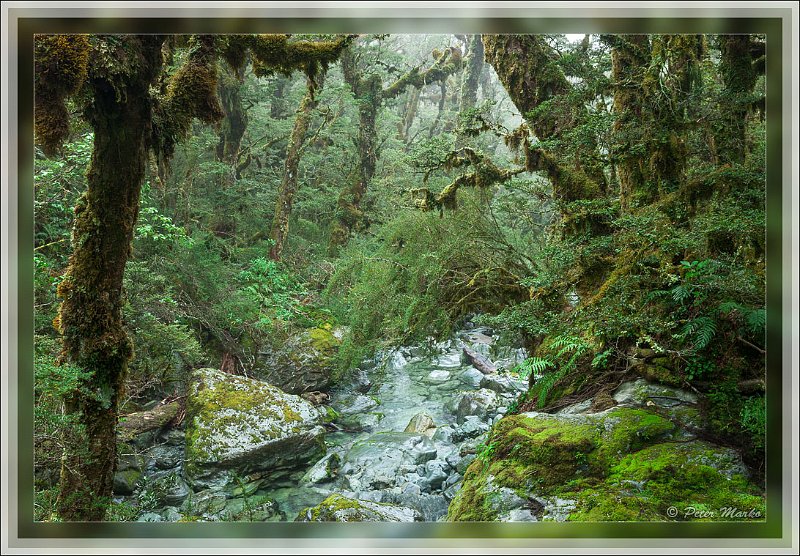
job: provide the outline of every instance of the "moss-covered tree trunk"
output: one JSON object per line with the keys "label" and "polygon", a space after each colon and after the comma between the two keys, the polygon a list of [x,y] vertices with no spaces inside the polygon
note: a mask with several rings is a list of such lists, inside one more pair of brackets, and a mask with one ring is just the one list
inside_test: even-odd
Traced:
{"label": "moss-covered tree trunk", "polygon": [[646,35],[614,35],[605,39],[612,41],[612,77],[614,85],[614,107],[615,120],[613,125],[614,139],[612,155],[615,162],[615,171],[619,184],[620,202],[623,209],[628,209],[633,199],[643,199],[647,197],[645,186],[646,161],[642,154],[644,136],[642,123],[643,119],[643,105],[642,82],[650,60],[649,40]]}
{"label": "moss-covered tree trunk", "polygon": [[68,521],[102,520],[111,495],[116,459],[116,429],[119,398],[133,348],[122,322],[122,282],[139,208],[139,197],[146,166],[151,117],[149,87],[161,63],[160,55],[161,39],[152,36],[129,39],[129,46],[138,54],[141,65],[129,74],[124,95],[119,95],[108,81],[98,78],[93,81],[94,99],[89,116],[94,132],[94,147],[87,177],[88,189],[75,208],[76,217],[72,237],[74,250],[64,279],[58,289],[63,300],[57,323],[63,335],[63,353],[66,360],[91,374],[91,378],[65,402],[65,414],[76,416],[83,429],[84,446],[67,446],[63,459],[58,510],[61,518]]}
{"label": "moss-covered tree trunk", "polygon": [[219,95],[225,116],[222,122],[216,154],[218,160],[226,163],[233,168],[238,162],[241,143],[248,124],[248,115],[243,105],[241,92],[244,75],[244,67],[233,69],[226,65],[224,71],[222,71],[218,89]]}
{"label": "moss-covered tree trunk", "polygon": [[757,76],[751,52],[751,39],[749,35],[724,35],[719,38],[721,54],[720,71],[724,87],[723,95],[720,104],[721,121],[716,134],[717,155],[720,164],[740,164],[744,162],[746,153],[746,138],[745,131],[752,100],[750,96],[753,90]]}
{"label": "moss-covered tree trunk", "polygon": [[344,78],[352,90],[359,107],[359,129],[357,143],[360,165],[355,176],[340,194],[337,203],[337,216],[332,225],[329,246],[330,253],[334,254],[348,242],[351,232],[364,224],[360,203],[367,191],[369,182],[374,175],[378,157],[376,143],[377,132],[376,127],[377,114],[384,100],[395,98],[409,87],[422,88],[425,84],[444,80],[458,69],[461,63],[460,51],[453,49],[440,53],[433,65],[424,71],[417,66],[404,74],[385,89],[378,74],[363,75],[356,65],[356,58],[351,47],[341,54],[341,61]]}
{"label": "moss-covered tree trunk", "polygon": [[289,141],[283,176],[272,223],[270,236],[273,241],[269,254],[270,258],[276,261],[280,260],[288,234],[289,222],[298,181],[298,171],[303,145],[311,123],[313,111],[317,104],[316,91],[322,87],[323,75],[319,75],[316,82],[308,78],[307,93],[303,98],[297,111],[293,128]]}
{"label": "moss-covered tree trunk", "polygon": [[404,115],[403,120],[400,124],[400,130],[399,137],[407,143],[411,141],[410,131],[416,117],[421,97],[422,88],[415,87],[411,90]]}
{"label": "moss-covered tree trunk", "polygon": [[[480,35],[473,35],[468,38],[468,51],[465,60],[465,66],[459,101],[459,113],[461,118],[470,109],[474,107],[477,101],[477,92],[484,66],[484,49],[482,40]],[[459,132],[457,136],[456,143],[457,148],[463,146],[466,139],[459,124]]]}

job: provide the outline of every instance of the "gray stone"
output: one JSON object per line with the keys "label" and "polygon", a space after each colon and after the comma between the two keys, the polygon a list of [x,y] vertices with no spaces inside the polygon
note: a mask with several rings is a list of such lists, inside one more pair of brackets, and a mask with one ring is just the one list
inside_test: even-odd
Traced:
{"label": "gray stone", "polygon": [[465,439],[475,438],[487,432],[490,428],[489,424],[482,422],[477,416],[471,415],[466,417],[461,425],[455,429],[452,435],[452,439],[456,442],[459,442]]}
{"label": "gray stone", "polygon": [[646,406],[649,402],[661,407],[671,408],[682,405],[697,403],[697,396],[689,391],[662,385],[654,384],[642,379],[621,384],[614,392],[612,397],[620,406],[637,407]]}
{"label": "gray stone", "polygon": [[436,430],[436,426],[432,417],[426,413],[419,413],[412,417],[405,429],[404,432],[418,434],[423,434],[429,437],[433,436]]}
{"label": "gray stone", "polygon": [[344,522],[407,522],[422,521],[422,515],[414,509],[392,504],[388,504],[350,498],[337,494],[332,494],[317,506],[301,511],[296,520],[306,522],[325,522],[329,521]]}
{"label": "gray stone", "polygon": [[514,379],[512,376],[493,374],[491,375],[484,375],[480,383],[480,387],[489,389],[498,393],[505,393],[517,395],[527,390],[527,384],[525,381]]}
{"label": "gray stone", "polygon": [[485,375],[473,367],[469,367],[469,368],[462,372],[459,377],[462,382],[471,387],[479,387],[481,382]]}
{"label": "gray stone", "polygon": [[163,522],[164,518],[160,514],[153,512],[146,512],[138,517],[137,522]]}
{"label": "gray stone", "polygon": [[437,369],[430,372],[424,379],[426,383],[433,384],[439,384],[444,383],[450,380],[451,373],[449,371],[441,369]]}
{"label": "gray stone", "polygon": [[202,369],[194,372],[187,403],[186,429],[187,433],[186,462],[187,475],[196,490],[227,483],[234,472],[241,475],[256,472],[277,475],[304,466],[324,454],[324,429],[320,424],[320,415],[314,406],[298,396],[288,394],[265,382],[232,375],[211,369]]}
{"label": "gray stone", "polygon": [[537,522],[538,520],[534,514],[528,509],[513,509],[508,512],[507,516],[501,517],[500,521],[515,522]]}
{"label": "gray stone", "polygon": [[452,442],[452,437],[454,432],[454,428],[449,425],[444,425],[436,429],[432,437],[433,441],[439,441],[448,444]]}
{"label": "gray stone", "polygon": [[309,483],[313,484],[326,482],[332,480],[335,476],[336,471],[339,467],[341,461],[338,453],[334,452],[330,452],[310,468],[303,477],[303,481]]}
{"label": "gray stone", "polygon": [[471,463],[478,457],[474,454],[467,454],[459,461],[456,467],[457,472],[464,476],[467,469]]}
{"label": "gray stone", "polygon": [[447,409],[451,412],[455,414],[457,423],[462,425],[468,416],[473,415],[485,420],[490,414],[494,414],[499,405],[499,398],[497,392],[483,388],[477,391],[470,391],[461,393],[457,395],[446,404]]}
{"label": "gray stone", "polygon": [[161,511],[161,515],[165,521],[170,522],[178,522],[184,518],[183,514],[179,512],[177,507],[172,506],[168,506]]}

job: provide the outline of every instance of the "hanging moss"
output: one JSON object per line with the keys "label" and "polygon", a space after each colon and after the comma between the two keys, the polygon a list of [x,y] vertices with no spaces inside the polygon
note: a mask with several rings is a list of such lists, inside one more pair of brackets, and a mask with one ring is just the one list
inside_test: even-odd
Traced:
{"label": "hanging moss", "polygon": [[54,154],[66,139],[69,132],[69,114],[65,104],[66,98],[78,92],[86,80],[90,53],[90,43],[87,35],[35,35],[34,42],[35,82],[34,87],[35,110],[34,119],[34,134],[37,142],[48,156]]}
{"label": "hanging moss", "polygon": [[354,39],[355,35],[341,36],[331,41],[290,41],[290,35],[280,34],[265,34],[252,36],[248,39],[253,57],[253,70],[256,76],[260,77],[270,75],[276,72],[289,76],[294,71],[301,70],[305,72],[310,79],[314,80],[318,72],[337,60],[345,49]]}
{"label": "hanging moss", "polygon": [[191,51],[187,60],[170,80],[164,100],[155,107],[153,124],[154,132],[154,148],[163,159],[168,160],[174,152],[176,144],[188,134],[193,119],[196,118],[205,123],[215,123],[222,119],[224,112],[217,91],[217,70],[215,40],[213,36],[206,35],[193,38],[190,44]]}

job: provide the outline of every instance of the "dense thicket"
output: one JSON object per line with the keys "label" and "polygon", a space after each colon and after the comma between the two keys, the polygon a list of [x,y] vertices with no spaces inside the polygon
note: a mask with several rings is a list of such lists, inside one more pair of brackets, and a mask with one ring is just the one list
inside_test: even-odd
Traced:
{"label": "dense thicket", "polygon": [[765,269],[764,41],[758,36],[645,35],[593,36],[572,43],[562,36],[418,36],[280,37],[46,37],[37,39],[35,265],[37,417],[36,426],[37,485],[45,507],[48,489],[59,487],[61,519],[103,519],[113,471],[117,411],[133,411],[149,400],[184,394],[188,370],[206,365],[257,376],[263,355],[301,329],[337,324],[349,327],[338,357],[340,377],[380,347],[444,336],[466,318],[476,319],[523,340],[531,356],[516,372],[530,374],[530,389],[518,402],[521,409],[551,409],[611,389],[632,374],[701,392],[715,439],[744,449],[753,468],[762,466],[764,441]]}

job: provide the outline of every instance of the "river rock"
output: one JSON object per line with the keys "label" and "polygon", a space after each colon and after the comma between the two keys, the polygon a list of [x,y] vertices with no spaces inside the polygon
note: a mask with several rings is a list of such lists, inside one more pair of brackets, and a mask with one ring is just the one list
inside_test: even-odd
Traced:
{"label": "river rock", "polygon": [[479,387],[488,389],[497,392],[497,393],[518,394],[527,390],[527,383],[524,381],[517,380],[510,376],[504,375],[493,374],[491,375],[483,375]]}
{"label": "river rock", "polygon": [[483,379],[485,375],[473,367],[469,367],[464,371],[460,374],[460,380],[468,386],[476,388],[480,386],[480,384]]}
{"label": "river rock", "polygon": [[483,388],[477,391],[471,391],[461,392],[455,395],[445,406],[451,413],[455,414],[457,423],[461,425],[465,421],[467,416],[474,415],[482,419],[486,419],[489,415],[493,415],[499,405],[500,401],[496,392]]}
{"label": "river rock", "polygon": [[316,507],[306,509],[300,512],[295,521],[308,522],[408,522],[422,521],[422,515],[414,509],[392,504],[379,503],[346,497],[339,494],[332,494]]}
{"label": "river rock", "polygon": [[241,475],[258,471],[268,475],[274,475],[303,466],[324,453],[324,429],[320,424],[320,415],[314,406],[298,396],[290,395],[265,382],[227,374],[213,369],[201,369],[194,372],[187,403],[186,448],[186,473],[196,490],[229,482],[234,473]]}
{"label": "river rock", "polygon": [[381,432],[355,443],[346,456],[339,472],[345,476],[350,489],[354,491],[388,488],[397,484],[402,476],[414,471],[417,466],[436,458],[437,450],[432,441],[426,436],[407,433],[389,432]]}
{"label": "river rock", "polygon": [[325,391],[329,387],[334,364],[334,358],[341,342],[341,334],[329,324],[322,327],[305,330],[290,337],[279,350],[272,352],[261,352],[259,362],[258,377],[288,393],[297,394],[313,391]]}
{"label": "river rock", "polygon": [[441,369],[437,369],[429,373],[425,379],[425,382],[432,384],[441,384],[446,382],[450,380],[450,372],[446,370]]}
{"label": "river rock", "polygon": [[436,426],[432,417],[426,413],[419,413],[412,417],[405,429],[404,432],[408,433],[421,434],[428,436],[429,438],[433,436],[436,430]]}
{"label": "river rock", "polygon": [[470,415],[464,418],[464,422],[455,429],[452,435],[452,440],[458,442],[470,438],[475,438],[487,432],[490,428],[489,424],[482,421],[476,416]]}
{"label": "river rock", "polygon": [[341,461],[339,453],[334,452],[330,452],[308,470],[303,478],[303,482],[315,484],[330,481],[335,477],[336,471],[339,467]]}

